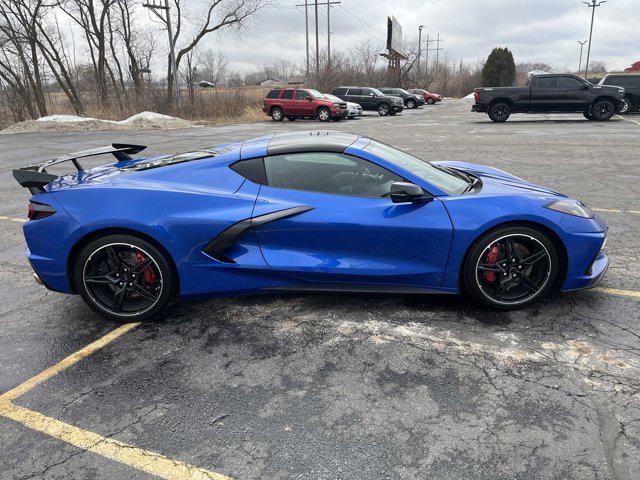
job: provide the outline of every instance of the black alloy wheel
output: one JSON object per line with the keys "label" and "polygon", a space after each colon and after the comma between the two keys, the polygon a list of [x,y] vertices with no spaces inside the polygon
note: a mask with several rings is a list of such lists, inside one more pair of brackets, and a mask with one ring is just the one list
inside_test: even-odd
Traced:
{"label": "black alloy wheel", "polygon": [[558,271],[558,255],[552,242],[540,231],[526,227],[508,227],[484,237],[476,243],[467,259],[464,269],[465,286],[475,299],[486,305],[497,309],[508,310],[521,307],[542,298],[554,288]]}
{"label": "black alloy wheel", "polygon": [[74,268],[74,276],[76,287],[87,304],[93,309],[107,318],[118,321],[138,321],[151,318],[167,305],[173,295],[174,285],[173,273],[163,253],[144,240],[126,235],[112,235],[97,239],[86,246],[79,255]]}
{"label": "black alloy wheel", "polygon": [[607,100],[601,100],[594,104],[591,110],[591,114],[594,119],[598,121],[608,121],[615,113],[615,109],[613,103]]}
{"label": "black alloy wheel", "polygon": [[296,119],[296,117],[294,116],[287,116],[287,119],[290,121],[295,121]]}
{"label": "black alloy wheel", "polygon": [[492,105],[489,109],[488,115],[492,121],[499,123],[505,122],[509,118],[511,113],[511,109],[509,105],[505,103],[499,102],[501,103],[496,103]]}

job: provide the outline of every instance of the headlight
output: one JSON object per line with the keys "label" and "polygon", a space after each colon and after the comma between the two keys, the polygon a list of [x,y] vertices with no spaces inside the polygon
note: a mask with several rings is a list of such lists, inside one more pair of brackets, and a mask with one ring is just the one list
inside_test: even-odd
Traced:
{"label": "headlight", "polygon": [[583,218],[594,218],[594,213],[588,207],[577,201],[567,200],[558,200],[548,204],[544,206],[546,208],[570,215],[571,215]]}

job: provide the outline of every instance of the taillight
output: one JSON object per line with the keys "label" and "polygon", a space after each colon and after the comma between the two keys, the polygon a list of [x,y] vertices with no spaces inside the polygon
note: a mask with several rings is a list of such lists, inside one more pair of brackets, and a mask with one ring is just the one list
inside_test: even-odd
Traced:
{"label": "taillight", "polygon": [[32,202],[30,201],[28,211],[28,219],[33,220],[45,218],[50,216],[57,212],[53,207],[49,206],[49,205]]}
{"label": "taillight", "polygon": [[478,102],[480,97],[480,89],[475,89],[474,92],[474,98],[475,102]]}

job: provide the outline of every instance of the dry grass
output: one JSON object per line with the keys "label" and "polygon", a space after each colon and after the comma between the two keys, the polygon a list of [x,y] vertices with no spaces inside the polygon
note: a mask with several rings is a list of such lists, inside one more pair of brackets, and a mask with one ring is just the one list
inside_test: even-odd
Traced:
{"label": "dry grass", "polygon": [[[151,90],[140,95],[130,92],[123,99],[112,98],[105,104],[98,103],[93,95],[84,94],[85,112],[83,116],[107,120],[123,120],[142,111],[152,111],[194,121],[199,124],[210,125],[264,121],[268,118],[262,111],[263,100],[269,88],[251,86],[234,88],[197,88],[192,100],[185,89],[181,91],[181,102],[179,106],[173,106],[167,100],[165,91],[159,90]],[[75,114],[63,92],[53,92],[47,95],[49,115],[60,114]],[[5,128],[13,123],[12,116],[0,97],[0,113],[4,110],[6,114],[0,116],[0,129]]]}

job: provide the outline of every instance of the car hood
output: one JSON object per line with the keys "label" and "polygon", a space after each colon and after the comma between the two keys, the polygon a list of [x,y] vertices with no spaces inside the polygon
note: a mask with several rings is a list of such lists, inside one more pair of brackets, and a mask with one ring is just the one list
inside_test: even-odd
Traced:
{"label": "car hood", "polygon": [[483,183],[482,194],[502,194],[543,195],[547,196],[566,197],[565,195],[553,190],[534,184],[496,168],[484,165],[479,165],[466,162],[452,161],[431,162],[435,165],[444,166],[472,174],[478,177]]}

